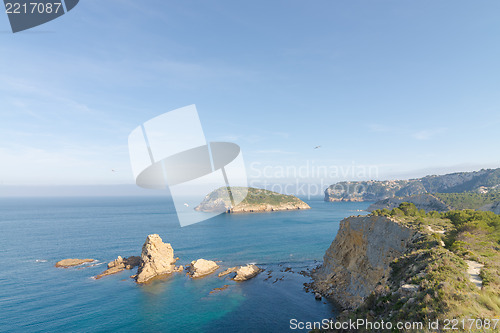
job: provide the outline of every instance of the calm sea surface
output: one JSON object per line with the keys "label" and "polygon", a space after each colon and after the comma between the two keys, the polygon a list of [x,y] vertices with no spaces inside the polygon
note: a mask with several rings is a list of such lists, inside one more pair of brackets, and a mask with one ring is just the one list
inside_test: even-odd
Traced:
{"label": "calm sea surface", "polygon": [[[303,290],[303,283],[310,280],[297,272],[316,266],[337,233],[340,220],[346,216],[363,214],[369,203],[328,203],[319,198],[315,200],[305,200],[313,209],[305,211],[279,212],[256,214],[224,214],[202,223],[180,228],[171,199],[159,197],[106,197],[102,198],[42,198],[0,199],[0,332],[7,332],[251,332],[289,332],[289,320],[294,318],[300,321],[315,321],[336,316],[335,307],[327,302],[314,300],[314,295]],[[177,264],[185,264],[200,258],[219,260],[222,267],[255,263],[267,270],[257,277],[242,283],[220,278],[215,274],[203,279],[191,280],[181,272],[166,279],[146,285],[137,285],[128,277],[136,271],[127,271],[98,280],[91,277],[105,270],[106,263],[119,256],[139,255],[146,236],[155,232],[174,247],[174,255],[181,258]],[[65,258],[93,258],[99,260],[100,265],[81,269],[75,268],[63,269],[54,267],[55,262]],[[228,284],[228,289],[210,295],[212,290]],[[284,272],[287,267],[292,268],[292,272]]]}

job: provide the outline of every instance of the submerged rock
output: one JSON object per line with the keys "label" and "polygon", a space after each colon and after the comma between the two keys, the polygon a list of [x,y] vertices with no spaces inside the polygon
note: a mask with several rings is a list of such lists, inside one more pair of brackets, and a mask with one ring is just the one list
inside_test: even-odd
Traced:
{"label": "submerged rock", "polygon": [[245,281],[250,279],[254,277],[261,272],[261,269],[255,265],[251,264],[250,264],[246,266],[242,266],[236,271],[236,275],[234,279],[236,281]]}
{"label": "submerged rock", "polygon": [[136,283],[145,283],[160,275],[168,274],[173,272],[175,267],[175,260],[172,246],[168,243],[164,243],[158,234],[150,234],[143,245],[140,259],[141,259],[136,278]]}
{"label": "submerged rock", "polygon": [[80,265],[84,263],[96,261],[93,259],[65,259],[58,261],[55,265],[55,267],[66,268]]}
{"label": "submerged rock", "polygon": [[219,267],[216,262],[209,260],[201,259],[196,260],[191,262],[190,270],[190,274],[192,278],[200,278],[210,274],[216,271]]}

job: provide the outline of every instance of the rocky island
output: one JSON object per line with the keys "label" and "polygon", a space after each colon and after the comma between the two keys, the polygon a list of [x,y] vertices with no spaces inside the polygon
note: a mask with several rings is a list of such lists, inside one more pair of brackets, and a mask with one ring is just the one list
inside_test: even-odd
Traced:
{"label": "rocky island", "polygon": [[[205,212],[247,213],[293,210],[310,209],[310,206],[303,201],[296,197],[291,195],[286,195],[262,189],[237,187],[233,187],[227,188],[223,187],[216,190],[207,195],[204,199],[194,210]],[[228,189],[230,189],[231,195],[235,197],[245,197],[240,203],[234,206],[232,205],[230,197],[227,195]],[[246,198],[244,194],[246,192]]]}

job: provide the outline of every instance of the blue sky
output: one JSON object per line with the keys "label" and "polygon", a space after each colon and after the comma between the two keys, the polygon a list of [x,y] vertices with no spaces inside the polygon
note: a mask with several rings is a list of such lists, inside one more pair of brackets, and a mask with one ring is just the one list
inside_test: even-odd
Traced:
{"label": "blue sky", "polygon": [[[141,123],[167,111],[195,103],[208,141],[225,140],[240,144],[250,177],[256,178],[258,168],[309,165],[336,167],[345,170],[350,167],[375,167],[378,173],[358,178],[403,178],[500,166],[499,152],[500,132],[500,26],[498,1],[263,1],[190,1],[82,0],[74,10],[54,21],[25,32],[12,34],[6,15],[0,15],[0,185],[100,185],[133,183],[127,148],[127,135]],[[327,182],[353,177],[331,177]]]}

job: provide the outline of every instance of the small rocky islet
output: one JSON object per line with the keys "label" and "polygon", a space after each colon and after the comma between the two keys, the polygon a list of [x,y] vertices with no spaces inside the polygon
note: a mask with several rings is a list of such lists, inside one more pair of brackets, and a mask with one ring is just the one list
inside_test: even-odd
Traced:
{"label": "small rocky islet", "polygon": [[[114,260],[108,263],[105,271],[93,277],[94,279],[98,279],[137,267],[137,273],[129,276],[139,284],[147,283],[160,278],[166,277],[173,273],[181,272],[185,269],[183,265],[176,266],[175,264],[180,259],[174,257],[174,251],[170,243],[164,243],[159,234],[152,234],[147,236],[146,240],[142,247],[141,255],[137,256],[123,257],[119,256]],[[215,261],[203,259],[193,260],[186,268],[188,276],[194,279],[203,278],[217,271],[220,267]],[[229,268],[217,276],[223,277],[232,273],[231,279],[239,282],[248,280],[254,277],[262,271],[262,269],[253,264],[242,266]],[[64,259],[57,262],[55,267],[65,268],[78,266],[97,261],[94,259]]]}

